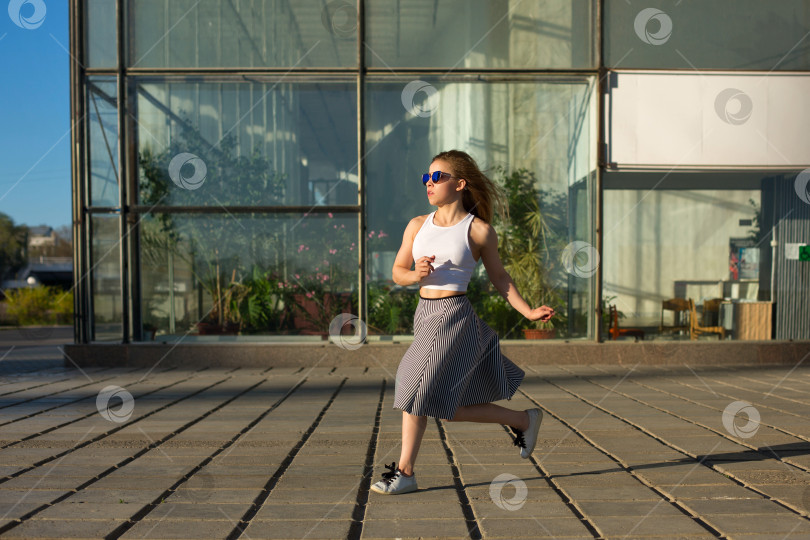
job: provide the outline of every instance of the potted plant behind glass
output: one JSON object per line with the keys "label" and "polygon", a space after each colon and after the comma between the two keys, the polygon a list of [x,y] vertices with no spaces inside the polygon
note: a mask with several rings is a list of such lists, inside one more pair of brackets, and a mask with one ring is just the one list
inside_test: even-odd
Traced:
{"label": "potted plant behind glass", "polygon": [[[229,134],[222,138],[217,145],[212,145],[195,125],[192,116],[181,111],[174,119],[178,128],[167,146],[157,150],[145,145],[139,156],[139,204],[153,207],[159,205],[202,207],[245,206],[277,205],[284,203],[286,182],[283,175],[275,171],[258,144],[249,153],[241,151],[236,136]],[[238,333],[244,318],[239,306],[250,293],[241,276],[251,272],[244,262],[272,258],[272,253],[280,251],[277,244],[279,233],[272,229],[269,234],[255,234],[252,228],[263,224],[260,220],[236,218],[229,213],[216,215],[212,212],[190,215],[159,213],[153,217],[159,228],[148,240],[166,256],[170,253],[183,261],[196,283],[210,295],[211,306],[199,305],[199,316],[205,315],[196,323],[200,333]],[[169,166],[173,159],[185,153],[191,154],[205,164],[205,175],[196,188],[178,186],[169,175]],[[241,227],[234,235],[234,223]],[[181,242],[187,249],[176,249]]]}
{"label": "potted plant behind glass", "polygon": [[530,321],[522,317],[516,325],[523,330],[539,330],[540,332],[523,332],[526,338],[535,339],[529,336],[541,335],[545,338],[556,336],[555,323],[564,327],[566,309],[562,295],[551,282],[550,275],[559,269],[559,263],[549,254],[560,252],[565,244],[565,237],[556,231],[566,231],[565,216],[565,195],[544,190],[538,190],[534,173],[525,169],[519,169],[509,173],[501,167],[497,182],[503,189],[508,207],[508,215],[504,217],[495,214],[494,227],[499,239],[499,254],[503,264],[521,295],[533,307],[550,304],[559,313],[550,322]]}
{"label": "potted plant behind glass", "polygon": [[369,319],[367,326],[369,334],[406,335],[412,333],[413,323],[413,315],[418,303],[418,291],[410,290],[404,287],[393,285],[383,282],[368,282]]}
{"label": "potted plant behind glass", "polygon": [[200,335],[213,334],[238,334],[242,325],[242,316],[238,307],[249,292],[245,286],[236,281],[236,268],[232,269],[231,279],[225,284],[219,271],[219,260],[217,260],[217,272],[205,280],[200,281],[206,287],[213,300],[213,305],[207,316],[196,324]]}
{"label": "potted plant behind glass", "polygon": [[293,329],[292,318],[292,296],[285,287],[285,282],[279,278],[277,270],[273,269],[263,272],[258,265],[254,265],[251,276],[243,280],[242,284],[245,288],[245,294],[241,296],[241,301],[238,306],[242,323],[241,332],[253,334],[265,332],[290,333]]}
{"label": "potted plant behind glass", "polygon": [[289,248],[286,256],[289,270],[284,287],[292,301],[294,326],[303,334],[314,334],[326,339],[329,334],[331,322],[342,313],[350,313],[357,308],[352,298],[357,288],[359,264],[357,258],[358,251],[355,232],[350,232],[341,218],[329,213],[305,214],[295,232],[287,241]]}
{"label": "potted plant behind glass", "polygon": [[556,329],[555,329],[552,321],[534,321],[535,327],[533,328],[526,328],[522,329],[525,339],[550,339],[555,337],[556,333]]}

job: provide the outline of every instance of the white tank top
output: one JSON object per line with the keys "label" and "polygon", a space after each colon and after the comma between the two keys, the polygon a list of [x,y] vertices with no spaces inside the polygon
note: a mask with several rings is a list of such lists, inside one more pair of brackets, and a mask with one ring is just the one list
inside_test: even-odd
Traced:
{"label": "white tank top", "polygon": [[450,227],[437,226],[433,222],[435,211],[428,215],[413,241],[412,255],[415,261],[421,257],[435,255],[435,259],[432,263],[434,270],[419,282],[420,287],[431,289],[442,289],[462,292],[466,291],[471,275],[477,263],[473,257],[469,242],[469,229],[474,215],[470,213],[461,221]]}

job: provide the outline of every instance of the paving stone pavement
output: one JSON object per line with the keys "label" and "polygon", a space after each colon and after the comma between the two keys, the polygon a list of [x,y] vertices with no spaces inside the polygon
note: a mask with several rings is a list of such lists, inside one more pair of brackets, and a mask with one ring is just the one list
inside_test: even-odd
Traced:
{"label": "paving stone pavement", "polygon": [[395,375],[383,367],[227,369],[71,369],[39,366],[38,371],[3,372],[0,382],[0,534],[4,538],[583,538],[691,538],[787,539],[810,538],[810,370],[803,366],[691,368],[687,366],[525,366],[527,376],[513,400],[501,403],[512,408],[540,407],[546,413],[534,457],[523,461],[504,426],[430,420],[417,463],[418,492],[386,497],[369,491],[387,464],[399,459],[401,413],[392,408]]}

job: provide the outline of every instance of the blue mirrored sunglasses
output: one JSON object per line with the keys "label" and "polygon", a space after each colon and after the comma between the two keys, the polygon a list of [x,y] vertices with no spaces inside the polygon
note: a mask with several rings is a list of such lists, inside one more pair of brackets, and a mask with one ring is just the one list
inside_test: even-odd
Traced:
{"label": "blue mirrored sunglasses", "polygon": [[439,182],[441,178],[441,180],[453,178],[459,178],[453,176],[448,173],[440,171],[436,171],[431,174],[430,173],[426,173],[422,175],[422,179],[423,185],[426,185],[429,180],[433,180],[434,184]]}

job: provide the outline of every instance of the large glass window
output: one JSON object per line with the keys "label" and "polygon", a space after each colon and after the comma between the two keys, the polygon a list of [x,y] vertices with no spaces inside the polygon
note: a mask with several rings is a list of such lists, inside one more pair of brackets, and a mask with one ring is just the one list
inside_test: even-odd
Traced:
{"label": "large glass window", "polygon": [[345,82],[292,82],[285,80],[244,83],[222,82],[183,83],[174,81],[146,82],[137,85],[138,100],[137,123],[140,181],[139,204],[188,206],[323,205],[358,205],[356,85]]}
{"label": "large glass window", "polygon": [[85,0],[86,49],[87,61],[87,67],[96,68],[117,68],[116,15],[116,2],[109,0]]}
{"label": "large glass window", "polygon": [[427,4],[419,2],[403,2],[396,0],[374,0],[366,2],[366,63],[371,68],[421,68],[512,69],[591,68],[597,65],[593,27],[593,3],[588,0],[554,0],[542,2],[514,0],[444,0]]}
{"label": "large glass window", "polygon": [[[760,264],[766,257],[770,260],[769,229],[762,226],[761,173],[662,173],[612,173],[607,175],[604,196],[604,231],[603,283],[607,304],[615,306],[619,317],[619,327],[643,330],[645,340],[702,339],[734,338],[739,339],[769,339],[773,322],[770,315],[770,268]],[[763,302],[763,318],[742,320],[734,317],[734,312],[757,309],[757,302]],[[698,326],[716,329],[697,334],[689,329],[692,318]],[[736,183],[738,189],[723,189]]]}
{"label": "large glass window", "polygon": [[[393,288],[389,273],[407,223],[412,217],[431,212],[420,178],[434,155],[444,150],[457,149],[469,152],[495,182],[502,186],[510,204],[510,220],[495,221],[507,269],[531,304],[547,303],[566,316],[558,318],[558,335],[567,337],[586,336],[588,327],[588,296],[593,275],[572,275],[561,261],[567,245],[576,240],[592,243],[591,208],[592,182],[595,165],[594,102],[594,78],[491,80],[481,77],[424,78],[417,80],[370,77],[368,87],[366,138],[368,249],[371,273],[369,318],[372,325],[403,333],[411,332],[406,323],[391,323],[392,311],[407,314],[408,298],[397,298],[402,306],[374,300]],[[481,262],[470,290],[473,296],[480,290],[480,314],[504,338],[520,338],[520,330],[529,323],[510,307],[499,305],[500,296],[491,289]],[[535,217],[535,229],[523,221]]]}
{"label": "large glass window", "polygon": [[[148,215],[141,223],[142,318],[145,337],[193,333],[288,334],[327,333],[331,317],[341,312],[357,312],[359,273],[358,191],[356,85],[337,81],[299,82],[287,78],[247,83],[215,81],[195,83],[142,80],[138,86],[139,205],[211,207],[216,213]],[[235,209],[259,206],[304,206],[311,210],[305,213],[245,213]],[[327,205],[333,208],[328,213],[317,209]],[[340,213],[340,205],[352,206]]]}
{"label": "large glass window", "polygon": [[115,207],[119,206],[118,158],[118,115],[115,77],[92,77],[87,82],[88,134],[90,197],[90,205],[95,206],[104,206]]}
{"label": "large glass window", "polygon": [[92,327],[94,341],[120,341],[123,336],[123,318],[120,263],[121,245],[119,227],[120,217],[116,215],[94,215],[91,221],[92,229],[91,233],[92,243],[91,257],[92,301],[93,310]]}
{"label": "large glass window", "polygon": [[288,1],[254,0],[236,2],[215,0],[128,0],[129,11],[132,15],[129,25],[133,40],[129,60],[129,67],[142,68],[242,67],[247,68],[266,68],[349,67],[356,66],[357,50],[356,24],[357,10],[351,3],[339,1],[305,0]]}
{"label": "large glass window", "polygon": [[145,215],[140,224],[142,298],[141,311],[145,339],[172,339],[186,334],[299,335],[328,333],[331,321],[341,313],[357,313],[359,270],[357,214],[326,213],[257,215],[253,214],[172,214]]}
{"label": "large glass window", "polygon": [[[557,337],[585,337],[593,334],[594,274],[575,274],[565,265],[566,250],[576,241],[594,245],[595,114],[598,49],[595,2],[591,0],[553,0],[541,3],[516,0],[449,0],[431,4],[363,0],[365,36],[358,35],[358,3],[351,0],[319,1],[123,0],[127,68],[136,70],[125,75],[129,153],[137,180],[131,200],[120,201],[118,110],[117,79],[109,75],[90,75],[85,79],[89,205],[131,209],[136,251],[126,253],[138,293],[131,317],[145,340],[192,334],[239,332],[242,336],[324,334],[334,310],[360,314],[363,285],[369,334],[410,334],[417,289],[395,287],[390,272],[407,220],[431,210],[418,179],[435,153],[454,148],[468,151],[504,192],[510,213],[492,220],[502,240],[502,259],[531,304],[552,304],[562,315],[556,323]],[[103,246],[115,247],[115,266],[96,271],[97,336],[120,337],[121,264],[120,215],[95,216],[90,240],[96,260],[106,259]],[[84,4],[85,66],[116,69],[116,4],[87,0]],[[532,325],[494,295],[483,265],[479,264],[469,290],[481,314],[505,339],[522,338],[521,329]],[[359,77],[365,93],[363,125],[358,127],[358,45],[362,42],[366,66],[374,71]],[[417,77],[396,74],[402,68],[434,69],[448,72]],[[595,70],[579,75],[540,75],[532,70]],[[511,74],[490,74],[485,70],[510,70]],[[361,199],[361,170],[367,192]],[[362,275],[360,252],[367,254]]]}
{"label": "large glass window", "polygon": [[[370,334],[411,334],[418,287],[395,286],[390,272],[408,220],[436,209],[428,204],[420,177],[435,154],[448,149],[466,150],[507,196],[509,216],[495,215],[501,259],[531,305],[552,304],[557,338],[592,338],[599,325],[642,331],[646,339],[689,339],[691,320],[708,328],[724,328],[726,338],[799,339],[809,326],[798,316],[805,293],[807,146],[800,135],[806,109],[803,76],[810,69],[810,4],[804,0],[82,0],[72,54],[89,70],[80,72],[83,138],[73,157],[81,160],[89,237],[80,239],[91,254],[89,292],[76,284],[92,310],[92,327],[86,339],[170,339],[187,333],[240,332],[242,338],[326,333],[329,316],[344,310],[364,317]],[[481,262],[467,291],[479,314],[503,339],[522,338],[521,330],[533,326],[495,292]],[[602,250],[597,245],[597,157],[602,156]],[[132,337],[123,327],[122,298],[133,298],[131,320],[142,327]],[[116,81],[119,42],[125,45],[124,81]],[[126,133],[118,133],[120,106],[126,105]],[[122,210],[133,234],[122,242]],[[605,127],[600,148],[596,128],[601,113]],[[126,35],[116,36],[120,5]],[[121,290],[123,272],[131,272],[130,290]],[[602,268],[601,299],[596,273]]]}
{"label": "large glass window", "polygon": [[624,0],[605,0],[605,65],[613,68],[683,69],[788,70],[810,70],[810,48],[807,42],[807,35],[810,30],[810,4],[805,0],[783,0],[772,2],[757,0],[702,0],[698,2],[655,0],[641,3]]}

